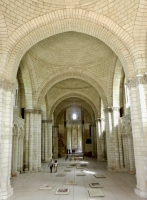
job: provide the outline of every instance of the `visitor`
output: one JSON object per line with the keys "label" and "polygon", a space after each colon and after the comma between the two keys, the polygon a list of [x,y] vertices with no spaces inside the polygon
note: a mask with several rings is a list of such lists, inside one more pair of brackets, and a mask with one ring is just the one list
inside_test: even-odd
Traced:
{"label": "visitor", "polygon": [[50,173],[52,173],[53,161],[53,159],[51,159],[48,165],[49,168],[50,166]]}
{"label": "visitor", "polygon": [[53,172],[57,172],[57,169],[58,163],[56,159],[54,165],[55,171]]}

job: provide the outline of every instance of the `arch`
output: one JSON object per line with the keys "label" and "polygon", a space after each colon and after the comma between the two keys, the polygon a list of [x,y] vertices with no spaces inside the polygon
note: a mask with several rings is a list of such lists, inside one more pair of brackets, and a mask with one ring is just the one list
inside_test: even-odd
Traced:
{"label": "arch", "polygon": [[78,93],[72,93],[72,94],[70,93],[63,96],[62,96],[54,101],[54,103],[51,107],[51,109],[49,113],[49,119],[51,119],[53,115],[53,113],[57,105],[62,101],[66,99],[71,97],[75,97],[80,98],[86,101],[92,108],[94,112],[96,119],[98,116],[98,112],[96,107],[91,100],[87,97],[83,95],[82,96],[80,92],[76,92]]}
{"label": "arch", "polygon": [[39,93],[37,107],[41,108],[40,107],[40,106],[47,92],[52,86],[61,81],[64,80],[68,79],[73,78],[79,79],[87,82],[95,88],[95,89],[101,97],[106,108],[108,104],[105,92],[104,93],[103,85],[100,81],[98,82],[96,81],[97,77],[93,76],[95,75],[91,73],[82,69],[77,68],[76,70],[71,67],[70,67],[63,70],[59,70],[56,72],[56,76],[55,77],[55,73],[50,75],[50,77],[47,77],[43,84],[42,85],[38,90],[38,95]]}
{"label": "arch", "polygon": [[[56,123],[60,120],[58,120],[63,113],[66,109],[72,106],[72,103],[69,103],[69,104],[65,106],[60,110],[59,110],[57,114],[57,118],[55,120],[55,124],[58,124]],[[89,114],[91,118],[92,122],[94,120],[94,116],[92,116],[92,113],[88,110],[86,106],[78,104],[76,104],[76,107],[82,108],[82,110],[83,110]]]}
{"label": "arch", "polygon": [[24,24],[11,34],[8,41],[9,46],[8,59],[6,65],[7,77],[6,77],[9,81],[13,82],[17,72],[19,63],[23,56],[27,51],[29,49],[34,45],[40,41],[46,38],[56,34],[65,32],[70,31],[74,31],[84,33],[92,36],[97,38],[101,40],[105,43],[114,51],[121,61],[124,68],[125,73],[128,78],[134,77],[135,73],[133,65],[133,59],[132,52],[130,49],[134,46],[134,42],[132,38],[126,31],[113,21],[109,18],[101,14],[95,13],[91,11],[88,11],[80,9],[73,9],[65,10],[61,10],[55,11],[33,19]]}

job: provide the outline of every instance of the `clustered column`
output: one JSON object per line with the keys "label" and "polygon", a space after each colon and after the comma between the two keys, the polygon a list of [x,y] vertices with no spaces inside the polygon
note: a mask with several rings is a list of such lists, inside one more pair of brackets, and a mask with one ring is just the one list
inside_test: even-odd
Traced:
{"label": "clustered column", "polygon": [[111,108],[107,108],[103,111],[105,111],[106,133],[107,151],[108,169],[113,170],[115,170],[119,168],[119,154],[118,137],[118,128],[119,112],[119,108],[113,107]]}
{"label": "clustered column", "polygon": [[67,128],[67,149],[70,149],[70,151],[72,147],[71,146],[71,127],[69,125]]}
{"label": "clustered column", "polygon": [[96,128],[97,142],[97,160],[99,160],[100,161],[105,159],[104,156],[104,149],[105,151],[104,146],[104,141],[105,143],[102,133],[102,123],[101,118],[97,118],[96,121]]}
{"label": "clustered column", "polygon": [[13,105],[14,89],[14,85],[10,83],[6,82],[5,82],[1,80],[0,87],[1,106],[0,115],[1,124],[0,127],[0,198],[2,199],[6,199],[11,195],[13,194],[13,190],[10,184],[11,163],[12,149],[12,137],[13,117]]}
{"label": "clustered column", "polygon": [[96,135],[96,129],[95,125],[92,125],[91,127],[91,131],[92,145],[92,156],[97,157],[97,144],[96,141],[97,143],[96,138],[97,138]]}
{"label": "clustered column", "polygon": [[42,162],[49,162],[49,161],[52,157],[53,156],[52,153],[53,155],[52,148],[52,120],[42,120],[42,126],[41,141],[42,146],[41,147],[41,158]]}
{"label": "clustered column", "polygon": [[53,156],[54,158],[58,158],[58,126],[54,126],[53,140]]}
{"label": "clustered column", "polygon": [[25,110],[26,127],[25,138],[25,171],[40,171],[41,169],[41,111],[39,110],[32,109],[29,109]]}

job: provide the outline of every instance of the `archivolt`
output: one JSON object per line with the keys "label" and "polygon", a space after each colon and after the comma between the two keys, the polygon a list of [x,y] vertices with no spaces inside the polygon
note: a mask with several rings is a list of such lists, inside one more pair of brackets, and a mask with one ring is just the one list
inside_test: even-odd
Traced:
{"label": "archivolt", "polygon": [[34,19],[19,27],[9,38],[8,42],[9,48],[7,65],[5,69],[7,73],[6,79],[10,81],[14,81],[17,73],[18,68],[20,61],[27,50],[40,41],[48,37],[52,36],[56,34],[65,32],[70,31],[74,31],[87,34],[97,38],[101,40],[105,43],[114,51],[121,61],[127,78],[135,77],[134,76],[133,58],[132,54],[131,49],[134,44],[132,39],[128,33],[117,24],[109,18],[100,14],[80,9],[71,9],[67,10],[60,10],[49,13]]}
{"label": "archivolt", "polygon": [[52,104],[51,106],[51,110],[50,108],[48,115],[50,120],[51,118],[52,120],[53,113],[57,105],[64,100],[71,97],[76,97],[86,101],[91,107],[94,113],[96,118],[98,117],[98,111],[96,107],[90,99],[90,98],[87,97],[83,95],[80,94],[82,93],[78,93],[78,92],[76,93],[72,93],[72,94],[70,93],[60,97],[61,98],[55,99],[53,106]]}

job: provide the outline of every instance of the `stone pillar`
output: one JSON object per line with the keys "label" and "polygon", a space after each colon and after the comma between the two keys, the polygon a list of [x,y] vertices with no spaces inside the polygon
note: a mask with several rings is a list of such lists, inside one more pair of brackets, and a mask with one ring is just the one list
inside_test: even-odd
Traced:
{"label": "stone pillar", "polygon": [[119,108],[111,107],[112,108],[108,108],[104,109],[105,113],[106,131],[107,149],[108,168],[110,170],[117,170],[119,167],[119,155],[118,138],[118,128],[119,112]]}
{"label": "stone pillar", "polygon": [[41,139],[41,159],[44,163],[45,159],[45,124],[43,119],[42,121],[42,126]]}
{"label": "stone pillar", "polygon": [[118,127],[120,115],[120,108],[116,107],[113,107],[112,109],[113,113],[112,128],[113,133],[114,137],[114,144],[113,155],[114,169],[119,169],[120,167],[119,153],[119,149],[118,134]]}
{"label": "stone pillar", "polygon": [[146,118],[147,114],[147,103],[146,99],[147,87],[147,76],[146,74],[144,75],[137,75],[134,79],[130,80],[127,84],[129,88],[130,102],[131,113],[132,129],[134,148],[135,160],[136,170],[137,186],[136,184],[135,190],[136,194],[140,196],[141,197],[147,198],[146,176],[147,162],[146,163],[147,158],[145,148],[147,145],[147,122]]}
{"label": "stone pillar", "polygon": [[136,170],[135,169],[135,163],[134,154],[133,139],[131,132],[130,134],[127,134],[128,140],[128,146],[129,160],[129,167],[130,165],[129,172],[131,174],[135,174]]}
{"label": "stone pillar", "polygon": [[48,144],[49,138],[48,125],[49,121],[48,120],[44,120],[44,161],[47,162],[49,161],[48,152],[48,148],[49,142]]}
{"label": "stone pillar", "polygon": [[13,142],[12,146],[13,150],[11,151],[13,152],[12,157],[13,161],[12,159],[12,176],[15,177],[17,176],[17,171],[18,157],[18,136],[19,135],[15,134],[13,136]]}
{"label": "stone pillar", "polygon": [[72,149],[71,144],[71,126],[68,126],[67,129],[67,149],[71,149],[70,150]]}
{"label": "stone pillar", "polygon": [[[25,141],[25,163],[26,167],[28,165],[28,168],[25,169],[31,171],[36,171],[41,170],[41,111],[39,110],[31,109],[27,109],[25,110],[26,124]],[[28,164],[27,163],[28,161]]]}
{"label": "stone pillar", "polygon": [[126,133],[125,138],[126,152],[126,162],[127,160],[126,167],[128,171],[130,167],[129,157],[129,153],[128,140],[127,134]]}
{"label": "stone pillar", "polygon": [[123,153],[123,144],[121,132],[121,124],[119,120],[118,131],[118,140],[119,150],[119,154],[120,168],[123,169],[124,168],[124,164]]}
{"label": "stone pillar", "polygon": [[29,133],[30,129],[29,131],[30,125],[30,116],[29,112],[26,112],[25,110],[25,129],[24,144],[24,170],[27,171],[29,170]]}
{"label": "stone pillar", "polygon": [[112,122],[111,113],[112,109],[110,108],[106,108],[104,109],[105,117],[106,133],[106,137],[107,153],[107,168],[110,169],[111,169],[112,165],[111,162],[111,139],[110,141],[112,130]]}
{"label": "stone pillar", "polygon": [[29,157],[29,171],[32,171],[33,167],[32,169],[33,165],[33,128],[34,128],[33,124],[34,122],[33,117],[33,113],[30,112],[30,116],[29,127],[29,155],[28,153]]}
{"label": "stone pillar", "polygon": [[41,110],[39,110],[38,113],[37,117],[38,116],[37,122],[38,128],[37,127],[38,139],[38,151],[37,156],[38,154],[38,167],[37,165],[38,171],[41,171],[42,170],[41,165]]}
{"label": "stone pillar", "polygon": [[54,126],[54,130],[53,139],[53,156],[54,158],[58,158],[58,126]]}
{"label": "stone pillar", "polygon": [[48,160],[50,160],[51,159],[53,155],[51,154],[53,154],[52,151],[52,120],[49,120],[48,127]]}
{"label": "stone pillar", "polygon": [[1,80],[0,85],[0,131],[0,198],[2,199],[6,199],[11,195],[13,194],[13,190],[10,184],[10,178],[11,166],[12,146],[12,137],[13,117],[13,105],[14,89],[14,85],[8,82],[3,82],[5,81]]}
{"label": "stone pillar", "polygon": [[23,173],[23,148],[24,144],[23,140],[24,138],[22,134],[21,136],[21,141],[20,145],[21,147],[20,152],[21,150],[20,157],[20,173]]}
{"label": "stone pillar", "polygon": [[127,157],[127,153],[126,142],[126,138],[125,140],[126,135],[124,134],[122,135],[123,147],[124,157],[124,161],[125,169],[128,169]]}
{"label": "stone pillar", "polygon": [[18,140],[18,158],[17,167],[17,171],[20,172],[21,170],[21,145],[22,143],[21,142],[22,138],[21,140],[21,135],[19,135]]}
{"label": "stone pillar", "polygon": [[101,129],[101,120],[102,119],[98,118],[96,120],[96,128],[97,142],[97,160],[100,160],[98,161],[103,160],[101,144],[101,138],[102,134]]}
{"label": "stone pillar", "polygon": [[82,130],[81,125],[78,125],[78,150],[82,152]]}
{"label": "stone pillar", "polygon": [[94,131],[94,126],[93,125],[89,128],[91,128],[91,132],[92,144],[92,155],[94,158],[95,154],[94,152],[95,148],[95,141],[93,140],[97,139],[93,136],[95,136]]}
{"label": "stone pillar", "polygon": [[102,132],[101,139],[101,152],[102,150],[101,154],[102,152],[101,156],[101,160],[105,160],[106,159],[105,155],[106,157],[105,152],[105,122],[104,118],[101,118],[101,134]]}

